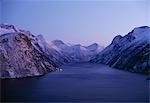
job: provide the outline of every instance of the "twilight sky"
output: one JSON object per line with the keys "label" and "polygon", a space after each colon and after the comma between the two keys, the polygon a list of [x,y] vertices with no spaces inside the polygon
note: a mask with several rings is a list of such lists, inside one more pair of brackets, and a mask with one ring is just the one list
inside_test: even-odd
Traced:
{"label": "twilight sky", "polygon": [[100,44],[105,46],[109,44],[113,38],[117,35],[125,35],[134,28],[141,26],[146,25],[150,26],[150,4],[149,0],[92,0],[76,0],[78,1],[72,0],[0,0],[0,19],[1,23],[13,24],[20,28],[32,31],[33,33],[40,34],[44,35],[45,39],[49,41],[57,39],[60,39],[66,42],[75,43],[80,43],[86,45],[96,42]]}

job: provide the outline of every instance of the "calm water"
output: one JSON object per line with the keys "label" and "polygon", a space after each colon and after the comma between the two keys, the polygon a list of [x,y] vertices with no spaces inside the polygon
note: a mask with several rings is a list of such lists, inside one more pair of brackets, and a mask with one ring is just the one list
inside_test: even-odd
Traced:
{"label": "calm water", "polygon": [[148,102],[149,98],[149,81],[147,80],[145,75],[136,74],[128,72],[110,68],[108,66],[100,64],[84,63],[77,63],[75,64],[70,64],[62,66],[63,71],[58,71],[51,73],[48,74],[44,76],[38,77],[19,79],[3,80],[1,81],[2,87],[2,96],[1,100],[9,102],[8,101],[14,102],[19,101],[19,102],[24,101],[37,102],[35,101],[42,102],[95,102],[144,102]]}

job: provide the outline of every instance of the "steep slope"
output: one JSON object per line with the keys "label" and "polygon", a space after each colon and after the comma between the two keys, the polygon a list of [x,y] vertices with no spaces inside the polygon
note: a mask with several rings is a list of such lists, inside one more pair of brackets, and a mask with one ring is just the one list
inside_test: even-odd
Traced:
{"label": "steep slope", "polygon": [[6,25],[2,25],[0,28],[0,68],[0,78],[18,78],[22,77],[35,76],[42,75],[49,72],[49,71],[53,71],[56,70],[57,66],[56,65],[50,58],[45,55],[44,56],[44,52],[40,45],[41,45],[37,40],[37,38],[29,32],[21,31],[14,28],[14,26]]}
{"label": "steep slope", "polygon": [[131,71],[132,72],[148,73],[148,72],[150,69],[150,28],[146,26],[141,27],[137,28],[136,28],[129,33],[123,37],[120,35],[116,36],[113,40],[112,43],[101,52],[93,59],[92,58],[91,62],[103,63],[115,68],[117,68]]}
{"label": "steep slope", "polygon": [[53,46],[55,45],[49,44],[47,43],[45,39],[44,39],[42,35],[39,35],[36,37],[38,42],[40,42],[40,46],[38,47],[42,47],[41,48],[44,52],[45,56],[46,54],[48,58],[49,57],[53,62],[54,60],[55,64],[58,64],[56,65],[61,66],[63,64],[67,63],[71,61],[70,57],[69,57],[66,55],[62,53],[58,50],[59,49]]}

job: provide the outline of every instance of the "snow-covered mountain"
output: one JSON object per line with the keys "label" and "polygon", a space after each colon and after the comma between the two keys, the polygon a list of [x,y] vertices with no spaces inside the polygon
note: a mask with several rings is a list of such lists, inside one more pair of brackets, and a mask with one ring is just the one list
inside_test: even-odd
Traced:
{"label": "snow-covered mountain", "polygon": [[8,25],[0,24],[0,35],[3,34],[13,32],[17,32],[18,31],[14,25]]}
{"label": "snow-covered mountain", "polygon": [[88,61],[91,59],[92,55],[92,53],[87,49],[83,46],[79,44],[71,46],[71,48],[73,52],[71,52],[71,56],[73,57],[75,61],[79,62],[83,62]]}
{"label": "snow-covered mountain", "polygon": [[123,37],[120,35],[117,36],[113,39],[112,43],[99,53],[95,58],[90,61],[92,62],[103,63],[115,68],[117,68],[127,70],[134,72],[148,73],[148,72],[150,69],[150,57],[149,59],[150,53],[150,27],[146,26],[144,26],[136,28]]}
{"label": "snow-covered mountain", "polygon": [[86,47],[86,48],[95,54],[99,53],[100,52],[105,48],[101,46],[96,43],[95,43],[93,44],[92,44]]}
{"label": "snow-covered mountain", "polygon": [[75,45],[67,44],[69,43],[64,43],[63,41],[59,40],[55,40],[50,43],[50,47],[53,48],[63,54],[65,54],[65,56],[69,57],[71,61],[69,62],[82,62],[89,61],[90,60],[92,56],[92,52],[85,47],[79,44]]}
{"label": "snow-covered mountain", "polygon": [[28,32],[23,32],[19,30],[15,29],[15,27],[11,25],[1,25],[0,28],[0,78],[17,78],[31,76],[35,76],[42,75],[50,71],[52,71],[56,70],[57,66],[47,55],[44,55],[44,49],[41,49],[43,45],[38,41],[38,38]]}

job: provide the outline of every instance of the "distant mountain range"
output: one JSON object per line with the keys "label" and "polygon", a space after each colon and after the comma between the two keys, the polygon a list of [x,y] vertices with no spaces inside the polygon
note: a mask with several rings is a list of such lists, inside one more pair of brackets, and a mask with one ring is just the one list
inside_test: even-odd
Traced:
{"label": "distant mountain range", "polygon": [[[53,48],[62,54],[64,54],[68,56],[71,60],[70,62],[85,62],[89,61],[92,57],[103,49],[103,47],[98,45],[98,43],[95,47],[95,45],[90,45],[90,48],[88,47],[83,46],[79,44],[75,45],[68,44],[63,42],[64,41],[59,40],[55,40],[50,43],[50,48]],[[92,51],[91,48],[94,48]]]}

